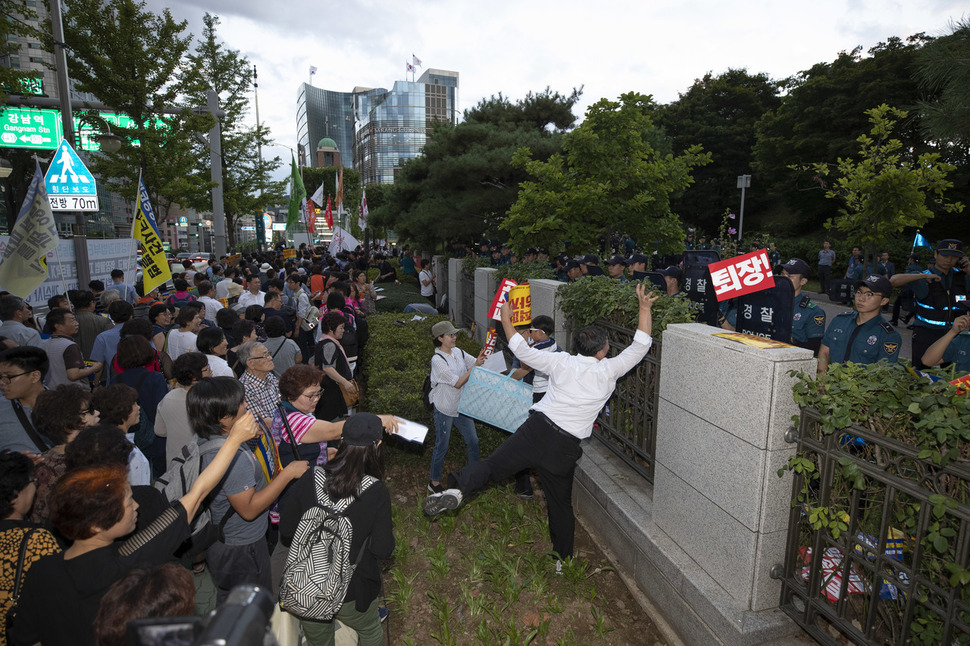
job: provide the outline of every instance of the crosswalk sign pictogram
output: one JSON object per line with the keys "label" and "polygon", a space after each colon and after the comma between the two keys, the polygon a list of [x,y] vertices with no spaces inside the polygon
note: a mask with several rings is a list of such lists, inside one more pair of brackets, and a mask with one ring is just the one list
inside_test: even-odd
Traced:
{"label": "crosswalk sign pictogram", "polygon": [[48,196],[53,210],[98,211],[97,187],[95,179],[66,139],[62,140],[53,157],[45,177]]}

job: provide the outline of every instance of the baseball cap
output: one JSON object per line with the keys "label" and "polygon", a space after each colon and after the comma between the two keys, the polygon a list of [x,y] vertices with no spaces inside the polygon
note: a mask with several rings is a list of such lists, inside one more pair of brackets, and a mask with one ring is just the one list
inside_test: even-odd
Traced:
{"label": "baseball cap", "polygon": [[619,255],[615,255],[606,262],[607,265],[613,265],[620,264],[626,266],[627,262],[626,258]]}
{"label": "baseball cap", "polygon": [[940,255],[959,256],[963,256],[963,242],[957,239],[943,239],[938,242],[936,250]]}
{"label": "baseball cap", "polygon": [[648,263],[648,259],[644,254],[640,253],[633,253],[628,260],[628,264],[644,263]]}
{"label": "baseball cap", "polygon": [[806,277],[810,275],[810,268],[807,262],[798,258],[793,258],[780,267],[789,274],[797,274]]}
{"label": "baseball cap", "polygon": [[358,413],[348,418],[344,424],[342,431],[342,443],[352,446],[369,446],[375,444],[383,438],[383,426],[379,417],[370,413]]}
{"label": "baseball cap", "polygon": [[877,275],[871,275],[863,280],[855,282],[853,287],[857,289],[861,286],[870,288],[873,292],[881,294],[886,297],[891,297],[893,290],[892,284],[887,278]]}
{"label": "baseball cap", "polygon": [[579,261],[585,264],[597,264],[598,260],[597,256],[593,254],[587,254]]}
{"label": "baseball cap", "polygon": [[450,321],[440,321],[432,326],[431,331],[432,338],[437,338],[442,335],[455,334],[459,331]]}
{"label": "baseball cap", "polygon": [[671,265],[657,272],[663,276],[675,278],[679,280],[683,274],[681,268],[675,265]]}
{"label": "baseball cap", "polygon": [[580,268],[580,263],[576,260],[569,260],[565,263],[564,268],[567,272],[573,269]]}

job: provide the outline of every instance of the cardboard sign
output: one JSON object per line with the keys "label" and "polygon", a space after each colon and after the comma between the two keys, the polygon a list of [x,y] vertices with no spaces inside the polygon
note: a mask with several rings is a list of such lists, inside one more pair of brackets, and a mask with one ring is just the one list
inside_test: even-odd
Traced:
{"label": "cardboard sign", "polygon": [[530,324],[532,319],[531,312],[531,292],[528,284],[518,285],[510,289],[508,299],[510,306],[512,310],[510,319],[513,326],[520,326]]}
{"label": "cardboard sign", "polygon": [[711,280],[717,300],[721,301],[770,288],[775,285],[770,262],[765,248],[761,250],[718,262],[712,263],[709,267],[711,275]]}
{"label": "cardboard sign", "polygon": [[787,348],[794,347],[789,344],[753,335],[735,332],[723,332],[721,333],[715,333],[713,336],[737,342],[754,347],[764,349]]}
{"label": "cardboard sign", "polygon": [[517,285],[517,283],[510,279],[503,279],[489,309],[489,319],[501,321],[501,304],[506,300],[505,295],[509,292],[511,288]]}
{"label": "cardboard sign", "polygon": [[296,256],[296,250],[294,249],[284,249],[283,252],[283,258],[286,259],[291,258],[295,258]]}
{"label": "cardboard sign", "polygon": [[487,357],[492,354],[494,350],[497,338],[497,334],[495,328],[490,328],[487,333],[484,346],[482,352]]}

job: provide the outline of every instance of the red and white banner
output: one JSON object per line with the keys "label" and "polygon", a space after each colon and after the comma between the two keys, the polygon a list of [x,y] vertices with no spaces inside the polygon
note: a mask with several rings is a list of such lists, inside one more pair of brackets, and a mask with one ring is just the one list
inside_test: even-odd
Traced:
{"label": "red and white banner", "polygon": [[718,302],[743,295],[756,292],[774,287],[774,280],[770,263],[765,248],[761,250],[710,264],[709,268],[714,289]]}
{"label": "red and white banner", "polygon": [[487,333],[485,343],[482,352],[486,357],[492,354],[494,350],[497,338],[497,334],[495,328],[490,328]]}
{"label": "red and white banner", "polygon": [[510,279],[503,279],[489,309],[489,319],[501,321],[501,304],[506,300],[505,297],[511,288],[517,285],[517,283]]}

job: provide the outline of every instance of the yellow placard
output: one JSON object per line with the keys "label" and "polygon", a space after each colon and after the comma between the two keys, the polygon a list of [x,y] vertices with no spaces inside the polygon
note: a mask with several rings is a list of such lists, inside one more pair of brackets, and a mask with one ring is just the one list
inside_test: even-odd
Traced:
{"label": "yellow placard", "polygon": [[514,326],[518,326],[530,324],[532,319],[531,310],[531,294],[529,284],[522,284],[511,287],[508,294],[508,299],[511,309],[511,322]]}
{"label": "yellow placard", "polygon": [[284,249],[283,252],[283,258],[286,259],[291,258],[295,258],[296,256],[296,250],[294,249]]}
{"label": "yellow placard", "polygon": [[755,335],[745,334],[737,332],[722,332],[713,334],[714,336],[741,343],[750,346],[765,349],[786,348],[797,347],[786,343]]}

